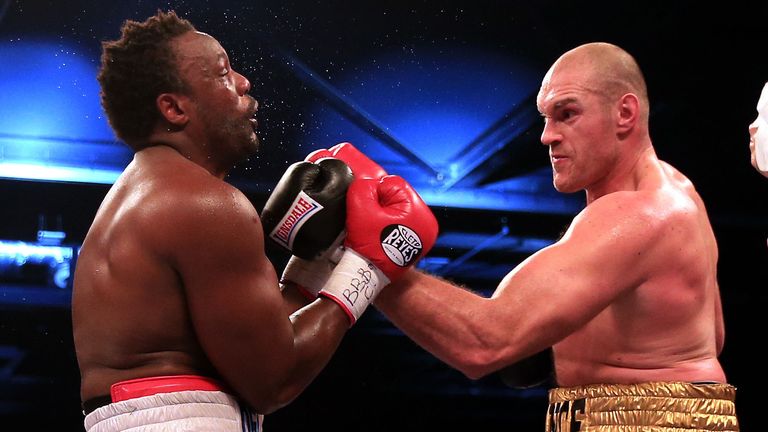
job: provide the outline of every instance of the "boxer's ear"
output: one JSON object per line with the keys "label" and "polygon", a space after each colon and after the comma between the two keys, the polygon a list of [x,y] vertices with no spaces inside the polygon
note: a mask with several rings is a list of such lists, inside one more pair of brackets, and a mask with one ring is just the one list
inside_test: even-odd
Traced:
{"label": "boxer's ear", "polygon": [[174,93],[162,93],[156,97],[156,106],[160,114],[166,122],[177,127],[183,127],[189,121],[189,117],[186,111],[186,101],[184,97]]}
{"label": "boxer's ear", "polygon": [[640,116],[640,105],[638,97],[632,93],[627,93],[620,98],[616,107],[616,118],[617,132],[620,134],[625,134],[634,128],[637,123]]}

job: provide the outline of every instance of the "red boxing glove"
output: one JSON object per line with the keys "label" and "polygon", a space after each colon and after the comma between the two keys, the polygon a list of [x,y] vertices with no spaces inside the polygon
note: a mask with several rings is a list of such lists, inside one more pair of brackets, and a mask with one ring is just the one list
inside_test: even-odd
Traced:
{"label": "red boxing glove", "polygon": [[403,272],[431,249],[437,237],[438,225],[435,216],[414,189],[400,176],[387,176],[377,182],[371,179],[353,181],[347,193],[347,236],[345,242],[346,247],[367,258],[391,280],[397,279]]}
{"label": "red boxing glove", "polygon": [[357,149],[349,142],[343,142],[333,146],[328,149],[323,149],[315,150],[306,157],[305,161],[315,162],[323,158],[335,158],[343,161],[350,167],[356,179],[367,178],[379,179],[387,175],[387,172],[379,165]]}
{"label": "red boxing glove", "polygon": [[356,179],[349,188],[347,194],[347,236],[345,240],[345,250],[340,260],[320,294],[330,298],[338,303],[347,313],[353,325],[382,288],[400,276],[430,250],[434,244],[438,233],[437,221],[430,209],[412,187],[399,176],[386,176],[380,180],[370,179]]}

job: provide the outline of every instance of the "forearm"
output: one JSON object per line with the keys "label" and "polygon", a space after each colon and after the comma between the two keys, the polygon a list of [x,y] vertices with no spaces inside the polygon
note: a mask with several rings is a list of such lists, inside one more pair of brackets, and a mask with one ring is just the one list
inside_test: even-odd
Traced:
{"label": "forearm", "polygon": [[329,300],[321,298],[295,312],[290,318],[293,328],[293,350],[294,356],[292,366],[286,374],[286,378],[275,392],[274,405],[268,413],[288,404],[301,394],[329,362],[339,345],[343,337],[349,328],[349,321],[346,315],[336,304]]}
{"label": "forearm", "polygon": [[377,298],[374,305],[411,339],[438,358],[472,378],[478,378],[489,373],[499,367],[500,356],[510,348],[504,341],[494,336],[500,327],[488,320],[488,305],[491,300],[437,278],[432,277],[412,270],[401,280],[384,289]]}

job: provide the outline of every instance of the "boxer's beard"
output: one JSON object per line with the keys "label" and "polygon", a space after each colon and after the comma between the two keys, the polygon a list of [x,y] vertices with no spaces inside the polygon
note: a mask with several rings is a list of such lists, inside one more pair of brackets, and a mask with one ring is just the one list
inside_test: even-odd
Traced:
{"label": "boxer's beard", "polygon": [[229,115],[216,108],[208,106],[207,104],[196,101],[200,113],[200,117],[206,129],[210,135],[215,146],[221,150],[225,150],[234,153],[236,161],[242,161],[258,151],[260,145],[260,141],[250,120],[252,111],[250,108],[247,113],[236,115]]}

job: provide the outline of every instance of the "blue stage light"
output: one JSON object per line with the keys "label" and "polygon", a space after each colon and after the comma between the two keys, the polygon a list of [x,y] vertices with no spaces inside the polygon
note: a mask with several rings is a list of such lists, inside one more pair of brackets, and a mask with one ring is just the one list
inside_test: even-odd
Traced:
{"label": "blue stage light", "polygon": [[0,43],[0,58],[13,58],[13,67],[0,67],[0,178],[101,183],[112,183],[130,160],[131,152],[115,138],[100,106],[96,60],[78,52],[77,48],[60,43],[16,39]]}

